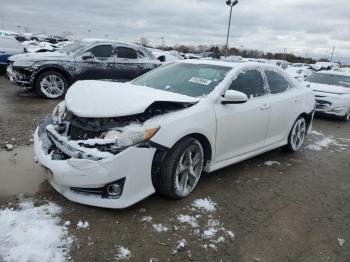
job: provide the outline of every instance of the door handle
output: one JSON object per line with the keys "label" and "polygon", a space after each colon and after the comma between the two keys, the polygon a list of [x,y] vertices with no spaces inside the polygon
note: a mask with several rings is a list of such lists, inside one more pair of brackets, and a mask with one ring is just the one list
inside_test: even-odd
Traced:
{"label": "door handle", "polygon": [[300,102],[302,100],[298,97],[294,97],[294,101],[296,102]]}
{"label": "door handle", "polygon": [[260,108],[262,110],[266,110],[270,108],[270,107],[269,103],[263,103]]}

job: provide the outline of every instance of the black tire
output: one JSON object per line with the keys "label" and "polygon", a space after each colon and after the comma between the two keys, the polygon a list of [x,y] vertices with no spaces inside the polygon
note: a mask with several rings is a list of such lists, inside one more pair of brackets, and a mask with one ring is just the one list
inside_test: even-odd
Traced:
{"label": "black tire", "polygon": [[[56,99],[60,98],[64,96],[68,88],[68,82],[65,76],[58,72],[53,70],[49,70],[51,71],[46,71],[42,73],[40,73],[35,82],[35,84],[34,88],[37,94],[41,97],[49,99]],[[55,79],[61,79],[60,83],[59,92],[57,90],[57,94],[54,94],[54,90],[51,95],[49,95],[49,91],[45,92],[44,88],[42,86],[42,82],[50,76],[54,78]]]}
{"label": "black tire", "polygon": [[[299,151],[305,139],[306,134],[308,126],[307,124],[307,120],[302,116],[300,116],[294,123],[289,134],[288,139],[288,143],[284,148],[286,151],[294,153],[295,152]],[[295,129],[297,124],[300,123],[301,120],[304,124],[304,132],[300,146],[297,146],[297,148],[294,141],[293,143],[293,132]]]}
{"label": "black tire", "polygon": [[[185,197],[189,195],[194,189],[198,181],[203,170],[204,162],[204,155],[203,148],[199,141],[195,139],[190,137],[186,137],[177,142],[167,153],[162,162],[159,171],[157,175],[154,179],[154,184],[156,191],[161,195],[173,199],[180,199]],[[182,160],[184,155],[190,148],[201,151],[201,159],[198,163],[198,175],[197,180],[194,184],[193,188],[185,194],[181,194],[178,189],[177,184],[177,168],[181,158]],[[191,175],[186,175],[189,177]]]}

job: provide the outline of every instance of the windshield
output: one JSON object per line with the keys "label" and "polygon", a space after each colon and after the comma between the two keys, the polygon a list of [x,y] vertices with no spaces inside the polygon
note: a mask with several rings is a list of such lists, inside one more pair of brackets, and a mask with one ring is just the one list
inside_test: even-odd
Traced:
{"label": "windshield", "polygon": [[68,55],[72,55],[77,54],[82,51],[89,46],[90,46],[91,43],[89,42],[78,41],[80,42],[73,43],[66,46],[57,51],[63,53],[64,53]]}
{"label": "windshield", "polygon": [[340,86],[350,88],[350,76],[348,76],[332,74],[316,73],[309,77],[306,81],[310,81],[309,82],[322,84]]}
{"label": "windshield", "polygon": [[0,51],[4,52],[13,51],[23,51],[24,49],[24,47],[15,39],[10,37],[6,37],[0,36]]}
{"label": "windshield", "polygon": [[204,96],[210,93],[225,77],[227,72],[233,68],[215,65],[201,64],[173,63],[161,67],[150,72],[138,78],[131,82],[132,84],[164,90],[194,97]]}

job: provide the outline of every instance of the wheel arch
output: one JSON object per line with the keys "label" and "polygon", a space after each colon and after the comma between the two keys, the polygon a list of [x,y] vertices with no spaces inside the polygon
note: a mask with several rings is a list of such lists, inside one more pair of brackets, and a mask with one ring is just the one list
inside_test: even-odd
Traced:
{"label": "wheel arch", "polygon": [[304,117],[306,121],[307,127],[308,130],[312,122],[313,116],[313,112],[308,113],[304,112],[300,114],[297,118],[298,120],[300,117]]}
{"label": "wheel arch", "polygon": [[55,71],[63,75],[66,79],[68,83],[68,88],[73,82],[73,78],[71,74],[64,68],[60,66],[56,65],[46,65],[48,66],[41,67],[37,70],[36,70],[34,74],[32,74],[31,79],[32,86],[34,87],[38,77],[41,74],[48,71]]}

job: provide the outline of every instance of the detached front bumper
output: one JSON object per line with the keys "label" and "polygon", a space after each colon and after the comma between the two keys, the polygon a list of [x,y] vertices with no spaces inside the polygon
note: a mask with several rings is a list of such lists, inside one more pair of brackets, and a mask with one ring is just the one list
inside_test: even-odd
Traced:
{"label": "detached front bumper", "polygon": [[350,106],[349,103],[343,102],[335,101],[331,99],[324,99],[324,97],[321,101],[321,99],[316,99],[316,113],[318,114],[329,115],[339,117],[344,117],[348,111]]}
{"label": "detached front bumper", "polygon": [[[151,173],[153,159],[156,149],[151,147],[143,147],[131,146],[117,154],[99,160],[95,160],[71,158],[64,160],[54,160],[51,155],[46,152],[47,145],[43,145],[49,141],[46,133],[40,132],[40,136],[37,128],[34,135],[34,147],[36,157],[39,163],[47,169],[47,179],[52,186],[60,193],[67,198],[72,201],[88,205],[110,208],[124,208],[132,205],[147,197],[155,192],[152,182]],[[122,192],[119,198],[107,198],[100,194],[88,193],[93,189],[97,189],[102,188],[115,181],[122,181]],[[75,190],[76,188],[83,189],[87,189],[86,191],[82,190],[79,192]]]}

